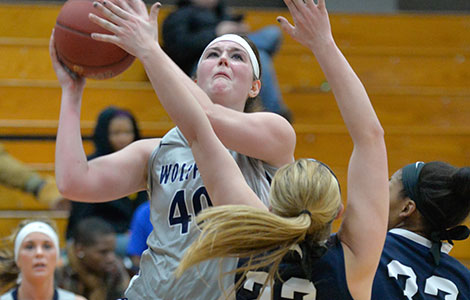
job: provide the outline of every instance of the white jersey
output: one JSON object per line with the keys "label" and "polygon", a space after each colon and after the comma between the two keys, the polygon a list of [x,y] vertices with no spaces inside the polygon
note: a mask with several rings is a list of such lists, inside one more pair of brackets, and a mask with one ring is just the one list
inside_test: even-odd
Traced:
{"label": "white jersey", "polygon": [[[76,296],[74,293],[58,288],[56,288],[54,292],[54,296],[53,300],[74,300]],[[0,300],[16,300],[17,298],[17,288],[15,288],[10,290],[6,293],[0,296]]]}
{"label": "white jersey", "polygon": [[[186,271],[181,278],[175,279],[174,272],[185,251],[199,235],[200,231],[195,222],[195,215],[205,208],[212,205],[204,186],[189,145],[179,129],[173,128],[163,138],[158,148],[154,150],[149,161],[149,188],[151,203],[151,221],[154,229],[147,240],[149,247],[142,255],[139,274],[132,279],[126,294],[129,300],[142,299],[154,300],[158,299],[173,300],[199,299],[204,300],[218,299],[222,292],[219,283],[220,270],[223,272],[235,269],[237,265],[237,259],[208,260]],[[241,170],[248,184],[267,206],[270,180],[277,169],[256,159],[250,158],[229,150]],[[222,283],[224,291],[234,283],[234,276],[225,276]]]}

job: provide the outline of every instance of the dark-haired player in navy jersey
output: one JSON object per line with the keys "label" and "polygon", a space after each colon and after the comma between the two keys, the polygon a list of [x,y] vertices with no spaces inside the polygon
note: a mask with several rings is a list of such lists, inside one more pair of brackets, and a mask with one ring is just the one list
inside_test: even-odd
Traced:
{"label": "dark-haired player in navy jersey", "polygon": [[374,282],[372,299],[432,299],[459,300],[470,299],[470,271],[457,260],[448,255],[452,247],[452,240],[463,240],[469,236],[469,229],[463,225],[459,225],[468,217],[470,210],[470,167],[458,168],[446,163],[437,161],[427,163],[419,162],[410,164],[399,170],[393,175],[390,181],[390,204],[389,231],[380,263]]}

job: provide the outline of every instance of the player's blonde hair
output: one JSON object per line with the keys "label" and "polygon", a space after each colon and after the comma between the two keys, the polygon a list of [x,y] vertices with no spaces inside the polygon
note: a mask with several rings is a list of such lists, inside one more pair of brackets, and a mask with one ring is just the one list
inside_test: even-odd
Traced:
{"label": "player's blonde hair", "polygon": [[[295,245],[305,240],[318,244],[327,239],[331,231],[331,224],[339,212],[341,205],[341,199],[338,181],[330,169],[318,161],[302,159],[278,169],[274,177],[271,188],[270,197],[272,212],[267,212],[263,210],[247,206],[233,205],[214,207],[203,210],[196,219],[202,228],[202,232],[199,238],[187,250],[176,272],[177,276],[181,275],[186,269],[207,259],[219,257],[241,257],[250,258],[246,265],[230,272],[231,273],[245,272],[263,267],[271,266],[266,282],[272,280],[283,257]],[[241,283],[239,281],[235,288]]]}

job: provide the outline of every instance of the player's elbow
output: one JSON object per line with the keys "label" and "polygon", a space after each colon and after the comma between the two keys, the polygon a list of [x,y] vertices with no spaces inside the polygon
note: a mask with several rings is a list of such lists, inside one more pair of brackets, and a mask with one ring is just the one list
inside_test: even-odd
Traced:
{"label": "player's elbow", "polygon": [[373,139],[378,140],[376,139],[380,140],[384,139],[384,130],[380,123],[373,125],[372,127],[371,125],[370,132],[371,133],[369,133]]}
{"label": "player's elbow", "polygon": [[224,112],[220,110],[221,106],[217,104],[209,103],[210,104],[202,105],[203,110],[213,127],[217,122],[223,118]]}
{"label": "player's elbow", "polygon": [[70,191],[71,191],[70,184],[69,186],[65,180],[57,180],[57,187],[59,191],[59,192],[63,197],[68,199],[72,199]]}
{"label": "player's elbow", "polygon": [[77,184],[74,180],[67,176],[56,176],[56,183],[60,194],[65,198],[72,200],[78,200],[78,197],[77,192],[81,189],[79,189]]}
{"label": "player's elbow", "polygon": [[384,141],[384,130],[380,123],[377,123],[372,125],[365,129],[361,130],[360,142],[368,144],[369,143],[375,144],[378,142]]}

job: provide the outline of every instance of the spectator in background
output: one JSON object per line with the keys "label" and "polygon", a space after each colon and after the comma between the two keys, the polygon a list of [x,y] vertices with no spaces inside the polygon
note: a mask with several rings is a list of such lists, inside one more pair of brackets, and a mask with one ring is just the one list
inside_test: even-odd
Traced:
{"label": "spectator in background", "polygon": [[50,176],[43,176],[35,172],[29,168],[23,163],[12,156],[5,150],[0,143],[0,184],[7,187],[19,189],[34,196],[40,203],[48,205],[51,208],[56,209],[67,208],[66,206],[67,202],[61,196],[57,188],[54,178]]}
{"label": "spectator in background", "polygon": [[265,27],[255,32],[249,33],[249,26],[243,22],[243,15],[234,15],[229,12],[224,0],[177,0],[177,10],[171,13],[164,21],[162,27],[163,47],[166,52],[185,73],[190,76],[194,75],[197,63],[207,45],[215,38],[227,33],[246,34],[257,46],[263,71],[261,78],[262,85],[260,95],[265,110],[280,114],[290,121],[292,120],[291,113],[285,105],[283,101],[273,64],[272,58],[280,46],[282,34],[277,26],[271,26]]}
{"label": "spectator in background", "polygon": [[[148,199],[145,190],[110,202],[96,203],[70,202],[72,206],[67,229],[67,240],[72,237],[74,228],[79,221],[87,217],[99,217],[112,225],[117,235],[117,239],[116,252],[121,256],[125,256],[129,237],[128,232],[133,213],[137,207]],[[133,142],[140,139],[140,132],[134,116],[128,111],[114,107],[108,107],[101,112],[97,121],[93,136],[93,140],[95,147],[95,152],[88,157],[89,160],[118,151]]]}
{"label": "spectator in background", "polygon": [[54,287],[54,272],[58,261],[59,253],[59,240],[56,231],[53,226],[49,221],[37,221],[25,220],[19,224],[14,233],[3,241],[2,246],[6,246],[0,250],[0,293],[7,292],[0,296],[1,300],[56,299],[54,300],[86,300],[82,296],[76,295],[70,292]]}
{"label": "spectator in background", "polygon": [[58,286],[85,296],[89,300],[114,300],[123,296],[125,290],[129,282],[129,276],[120,258],[115,254],[116,236],[112,226],[106,222],[99,218],[94,217],[85,219],[79,222],[74,230],[73,241],[67,247],[67,256],[68,260],[62,267],[58,269],[56,278]]}
{"label": "spectator in background", "polygon": [[127,254],[130,258],[133,265],[131,271],[136,274],[139,269],[140,262],[140,258],[144,250],[148,249],[147,239],[153,229],[153,227],[150,221],[150,202],[148,201],[143,203],[138,207],[134,213],[131,223],[130,230],[130,235],[129,242],[127,248]]}

